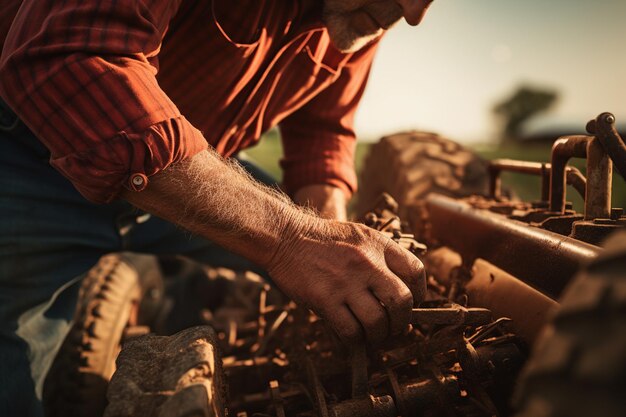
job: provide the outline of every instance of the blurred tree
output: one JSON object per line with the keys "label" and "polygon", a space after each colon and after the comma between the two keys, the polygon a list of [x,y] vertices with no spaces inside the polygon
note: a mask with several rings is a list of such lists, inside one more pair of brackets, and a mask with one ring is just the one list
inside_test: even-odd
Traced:
{"label": "blurred tree", "polygon": [[550,90],[535,88],[527,86],[521,86],[508,98],[495,105],[493,109],[494,113],[503,120],[503,138],[518,138],[524,123],[533,117],[551,108],[558,98],[558,92]]}

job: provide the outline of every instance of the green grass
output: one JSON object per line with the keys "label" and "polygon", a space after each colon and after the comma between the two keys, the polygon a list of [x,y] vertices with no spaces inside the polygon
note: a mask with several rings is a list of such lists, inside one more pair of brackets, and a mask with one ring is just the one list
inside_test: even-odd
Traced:
{"label": "green grass", "polygon": [[[543,162],[549,162],[551,144],[531,144],[507,143],[500,146],[474,146],[475,152],[487,159],[505,158]],[[265,135],[257,146],[245,152],[254,162],[279,179],[283,178],[278,162],[282,154],[282,148],[278,132],[274,130]],[[503,185],[513,190],[522,200],[531,201],[539,198],[540,188],[540,183],[537,177],[522,174],[506,173],[502,176]],[[619,207],[626,208],[626,182],[616,173],[613,180],[613,207]],[[365,156],[371,144],[359,142],[357,146],[355,161],[358,172],[361,167]],[[583,199],[569,186],[567,192],[567,199],[573,203],[576,210],[582,211]],[[570,163],[585,173],[585,161],[581,159],[573,159]]]}
{"label": "green grass", "polygon": [[274,129],[266,133],[261,139],[258,144],[252,148],[246,149],[244,153],[253,162],[279,180],[282,180],[282,173],[279,165],[279,161],[282,156],[282,146],[278,131]]}

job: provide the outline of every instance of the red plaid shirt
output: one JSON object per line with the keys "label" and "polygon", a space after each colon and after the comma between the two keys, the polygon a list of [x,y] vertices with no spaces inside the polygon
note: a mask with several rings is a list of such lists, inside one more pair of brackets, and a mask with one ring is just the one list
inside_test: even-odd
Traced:
{"label": "red plaid shirt", "polygon": [[304,6],[306,0],[3,0],[0,6],[0,42],[4,43],[0,63],[0,94],[51,152],[51,164],[70,180],[85,197],[95,202],[109,202],[117,196],[122,186],[139,191],[149,182],[134,186],[132,178],[151,176],[173,163],[188,158],[206,148],[207,142],[225,157],[256,143],[263,131],[279,124],[285,152],[282,162],[286,187],[289,193],[309,184],[331,184],[352,193],[356,186],[353,164],[355,141],[353,117],[364,87],[376,47],[375,43],[354,54],[342,54],[330,45],[328,35],[320,21],[319,1],[312,1],[314,7]]}

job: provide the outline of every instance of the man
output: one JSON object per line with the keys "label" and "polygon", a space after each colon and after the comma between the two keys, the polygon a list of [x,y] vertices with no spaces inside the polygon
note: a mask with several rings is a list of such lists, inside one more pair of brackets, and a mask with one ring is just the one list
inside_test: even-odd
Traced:
{"label": "man", "polygon": [[[345,222],[345,204],[355,188],[353,115],[363,90],[378,39],[383,31],[403,16],[412,24],[419,23],[431,0],[151,0],[65,1],[39,0],[5,0],[0,8],[0,38],[3,44],[0,66],[0,280],[0,415],[39,415],[43,379],[68,327],[76,301],[76,288],[81,276],[104,253],[123,250],[158,253],[177,252],[212,262],[208,239],[264,268],[284,293],[321,315],[348,344],[365,338],[374,343],[405,330],[413,303],[420,300],[425,287],[421,262],[387,238],[361,225]],[[296,202],[317,208],[321,218],[292,204],[285,196],[250,179],[237,165],[223,159],[256,142],[262,132],[279,124],[284,142],[284,187]],[[134,206],[155,215],[143,224]],[[185,236],[173,223],[194,233],[195,237]]]}

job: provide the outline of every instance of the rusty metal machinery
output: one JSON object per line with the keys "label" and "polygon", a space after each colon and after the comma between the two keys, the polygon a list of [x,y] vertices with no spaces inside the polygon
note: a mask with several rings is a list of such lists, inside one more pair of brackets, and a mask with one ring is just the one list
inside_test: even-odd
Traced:
{"label": "rusty metal machinery", "polygon": [[[457,199],[448,198],[438,195],[430,195],[425,202],[425,206],[410,213],[409,219],[416,234],[432,247],[445,246],[460,254],[464,265],[471,266],[476,259],[483,259],[508,272],[552,298],[557,298],[576,271],[596,257],[600,251],[598,245],[612,233],[626,226],[625,209],[611,207],[612,172],[614,165],[621,175],[626,178],[626,144],[614,128],[615,118],[611,113],[603,113],[586,125],[590,136],[565,136],[556,140],[552,149],[551,164],[509,160],[497,160],[489,162],[489,195]],[[500,174],[507,171],[541,176],[541,200],[533,202],[521,202],[502,196]],[[576,213],[566,201],[566,184],[571,184],[584,199],[584,213]],[[585,176],[576,168],[567,166],[567,162],[574,157],[587,159],[587,166]],[[527,262],[520,262],[518,255],[522,255]]]}
{"label": "rusty metal machinery", "polygon": [[[382,195],[375,209],[363,217],[363,223],[384,233],[424,260],[428,275],[427,300],[412,310],[411,329],[379,346],[346,348],[325,323],[311,312],[294,304],[254,274],[219,273],[212,280],[227,279],[229,285],[211,284],[225,291],[224,301],[213,309],[202,309],[199,322],[214,329],[225,376],[225,392],[211,384],[196,402],[198,415],[210,415],[209,409],[216,410],[216,403],[206,404],[206,398],[219,398],[220,409],[213,414],[242,417],[463,416],[510,416],[512,391],[531,346],[558,305],[557,298],[581,266],[595,260],[601,252],[598,243],[615,230],[626,228],[626,217],[621,209],[611,207],[612,167],[626,176],[626,145],[614,128],[615,117],[605,112],[587,124],[589,136],[562,137],[555,142],[550,163],[503,160],[492,161],[486,170],[489,186],[488,194],[457,198],[432,193],[413,203],[402,197],[400,207],[390,195]],[[425,154],[453,167],[452,175],[462,171],[460,163],[468,160],[466,153],[459,156],[457,147],[441,146],[433,136],[409,138],[405,133],[398,141],[402,146],[413,144],[412,156]],[[529,204],[505,197],[499,177],[506,170],[542,177],[541,200]],[[167,391],[172,399],[160,400],[177,405],[175,398],[191,394],[179,394],[172,387],[193,392],[170,377],[170,386],[155,385],[143,397],[157,399]],[[127,396],[126,376],[139,374],[128,354],[123,362],[130,369],[120,369],[117,387],[109,393],[109,399]],[[576,213],[566,199],[565,191],[568,184],[585,198],[584,213]],[[388,176],[396,189],[406,188],[404,196],[415,194],[408,179],[396,173]],[[573,157],[587,158],[587,169],[584,173],[566,164]],[[155,405],[152,413],[137,415],[182,416],[173,405],[163,412]],[[211,372],[199,373],[192,368],[199,359],[180,372],[211,379]],[[438,178],[437,186],[463,184],[460,178]],[[194,347],[195,339],[184,334],[172,336],[167,340],[188,340]],[[140,354],[149,348],[138,338],[133,347]],[[207,340],[212,339],[212,331],[195,330]],[[384,146],[395,151],[393,138],[389,138]],[[145,338],[145,343],[167,344],[161,340]],[[406,213],[406,223],[401,221],[397,213]],[[110,413],[108,417],[134,414]],[[412,178],[427,178],[412,172]],[[174,346],[171,351],[187,349]]]}
{"label": "rusty metal machinery", "polygon": [[[410,331],[375,348],[362,346],[350,350],[341,344],[332,331],[312,313],[282,298],[274,289],[259,283],[257,292],[231,298],[238,301],[226,308],[230,314],[217,313],[208,323],[217,331],[228,388],[228,415],[241,416],[336,416],[475,416],[507,415],[508,399],[516,376],[525,359],[525,344],[522,339],[511,332],[508,317],[494,320],[489,309],[469,307],[450,301],[446,287],[432,283],[428,301],[413,310]],[[411,251],[423,255],[426,248],[401,229],[401,222],[394,213],[394,202],[386,195],[378,209],[366,216],[365,223],[386,234]]]}
{"label": "rusty metal machinery", "polygon": [[416,310],[413,320],[415,327],[408,335],[395,339],[393,345],[367,352],[364,347],[348,352],[335,340],[322,323],[305,314],[284,323],[281,332],[275,332],[274,350],[257,354],[246,352],[224,358],[224,368],[231,388],[229,411],[232,415],[313,416],[370,416],[459,415],[492,416],[503,412],[515,377],[525,358],[518,338],[506,330],[506,320],[492,321],[488,310],[465,308],[454,304],[432,303],[430,307]]}
{"label": "rusty metal machinery", "polygon": [[[589,136],[562,137],[555,142],[550,165],[506,160],[493,161],[489,166],[490,194],[459,199],[432,194],[408,212],[411,230],[432,249],[429,253],[406,232],[395,214],[397,203],[385,196],[376,211],[365,216],[365,223],[388,234],[424,259],[429,273],[430,301],[414,310],[412,331],[375,350],[346,351],[318,319],[290,303],[282,307],[261,305],[256,322],[221,329],[220,333],[226,341],[224,367],[235,389],[231,389],[230,409],[235,415],[318,416],[391,416],[436,415],[457,416],[507,415],[511,388],[524,361],[526,343],[532,343],[558,304],[555,300],[580,267],[596,258],[601,251],[597,244],[612,232],[626,226],[626,217],[621,209],[611,207],[612,166],[625,175],[626,146],[613,127],[615,118],[604,112],[588,124]],[[542,176],[541,201],[530,203],[511,200],[501,194],[500,175],[505,170]],[[575,213],[565,198],[566,184],[571,184],[585,199],[584,213]],[[566,164],[571,157],[587,157],[586,174]]]}

